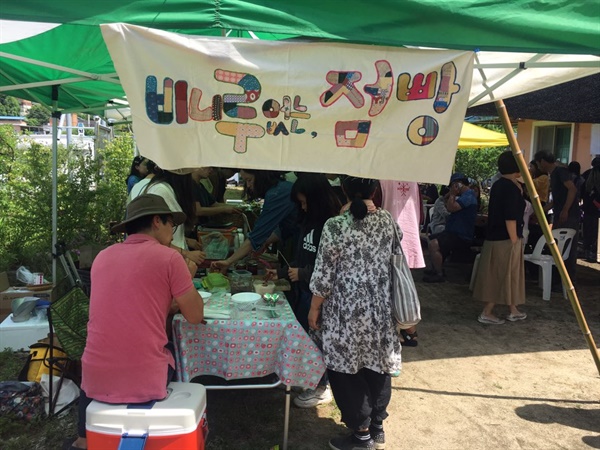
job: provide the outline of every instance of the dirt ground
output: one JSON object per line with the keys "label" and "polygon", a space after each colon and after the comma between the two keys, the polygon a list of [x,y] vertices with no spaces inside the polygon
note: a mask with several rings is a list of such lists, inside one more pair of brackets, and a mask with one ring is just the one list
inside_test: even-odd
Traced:
{"label": "dirt ground", "polygon": [[[476,320],[482,305],[473,300],[468,288],[471,266],[467,264],[450,264],[447,269],[448,282],[441,284],[421,283],[422,271],[414,271],[421,300],[423,320],[419,327],[419,347],[403,349],[404,366],[402,376],[393,380],[393,395],[385,425],[388,450],[469,449],[600,449],[600,377],[585,339],[580,331],[569,301],[554,293],[549,303],[541,299],[541,290],[533,280],[527,283],[527,303],[521,308],[529,315],[525,321],[495,326],[479,324]],[[237,404],[247,419],[249,428],[260,427],[264,420],[279,422],[283,416],[283,392],[210,392],[209,398],[212,441],[208,449],[229,448],[222,439],[232,425],[223,423],[231,415],[217,406]],[[289,449],[326,449],[329,438],[346,432],[339,420],[339,410],[332,404],[304,410],[291,406]],[[578,269],[578,297],[595,342],[600,343],[600,265],[580,262]],[[276,426],[277,431],[265,443],[265,449],[280,440],[282,427]],[[268,408],[276,411],[265,419],[260,419],[260,413]],[[249,436],[257,431],[248,429]]]}
{"label": "dirt ground", "polygon": [[[600,448],[600,376],[569,301],[554,293],[549,303],[541,299],[541,290],[534,281],[527,284],[527,304],[521,309],[529,315],[525,321],[493,326],[480,324],[476,320],[482,305],[474,301],[468,288],[470,265],[454,265],[448,269],[448,282],[442,285],[418,284],[423,310],[423,321],[419,328],[420,347],[403,349],[404,367],[401,377],[393,381],[394,391],[387,428],[388,449],[565,449]],[[600,341],[600,264],[581,263],[578,267],[578,297],[587,322],[597,345]]]}

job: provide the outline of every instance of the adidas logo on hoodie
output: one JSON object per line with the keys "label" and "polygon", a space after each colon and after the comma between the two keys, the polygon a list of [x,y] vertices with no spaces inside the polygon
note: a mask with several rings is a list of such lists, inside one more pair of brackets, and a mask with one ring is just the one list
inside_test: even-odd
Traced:
{"label": "adidas logo on hoodie", "polygon": [[305,236],[303,240],[303,249],[313,253],[317,251],[317,247],[314,244],[313,239],[314,233],[314,229],[313,229],[306,235]]}

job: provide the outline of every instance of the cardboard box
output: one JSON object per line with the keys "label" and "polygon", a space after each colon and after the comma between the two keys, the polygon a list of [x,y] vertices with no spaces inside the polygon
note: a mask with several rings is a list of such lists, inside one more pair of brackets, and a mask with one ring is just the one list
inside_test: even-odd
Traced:
{"label": "cardboard box", "polygon": [[0,320],[2,320],[12,312],[11,304],[13,299],[25,297],[37,297],[41,299],[50,300],[50,301],[54,300],[53,293],[53,288],[39,291],[40,290],[31,290],[24,286],[22,287],[15,287],[10,285],[7,272],[0,272]]}

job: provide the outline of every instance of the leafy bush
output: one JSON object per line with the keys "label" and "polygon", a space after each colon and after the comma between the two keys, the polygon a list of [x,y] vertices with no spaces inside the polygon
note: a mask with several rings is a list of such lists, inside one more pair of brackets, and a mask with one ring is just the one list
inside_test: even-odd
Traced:
{"label": "leafy bush", "polygon": [[494,148],[470,149],[458,149],[455,160],[455,171],[460,172],[475,180],[481,185],[485,181],[491,178],[497,171],[497,160],[500,154],[507,149],[503,147],[492,147]]}
{"label": "leafy bush", "polygon": [[481,201],[480,211],[487,214],[489,199],[489,181],[497,171],[497,162],[498,156],[507,149],[503,147],[492,147],[494,148],[470,149],[458,149],[455,159],[455,171],[460,172],[472,179],[476,181],[480,189],[480,203]]}
{"label": "leafy bush", "polygon": [[[33,271],[50,273],[51,261],[52,183],[52,149],[31,140],[20,141],[10,126],[2,126],[0,130],[0,207],[3,213],[0,218],[0,270],[13,270],[22,264]],[[87,151],[72,147],[58,146],[57,202],[58,241],[65,241],[68,248],[75,249],[84,244],[108,244],[111,240],[108,224],[112,221],[121,219],[124,211],[126,196],[125,182],[132,156],[133,140],[131,135],[124,135],[113,140],[93,158]]]}
{"label": "leafy bush", "polygon": [[20,108],[19,101],[14,97],[8,96],[0,93],[0,116],[20,116]]}

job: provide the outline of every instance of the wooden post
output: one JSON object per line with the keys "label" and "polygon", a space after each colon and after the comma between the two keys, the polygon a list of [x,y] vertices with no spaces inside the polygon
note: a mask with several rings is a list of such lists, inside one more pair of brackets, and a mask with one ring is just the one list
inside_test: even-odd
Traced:
{"label": "wooden post", "polygon": [[[575,289],[569,276],[545,216],[539,197],[528,169],[528,166],[521,151],[512,128],[506,108],[502,100],[496,100],[495,104],[498,114],[501,120],[515,159],[519,167],[520,172],[532,200],[532,204],[537,218],[547,242],[557,268],[560,274],[563,285],[567,287],[567,294],[581,330],[586,340],[591,352],[599,374],[600,374],[600,358],[599,353],[580,306]],[[571,245],[577,245],[577,234]]]}

